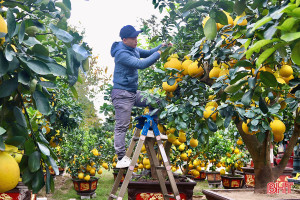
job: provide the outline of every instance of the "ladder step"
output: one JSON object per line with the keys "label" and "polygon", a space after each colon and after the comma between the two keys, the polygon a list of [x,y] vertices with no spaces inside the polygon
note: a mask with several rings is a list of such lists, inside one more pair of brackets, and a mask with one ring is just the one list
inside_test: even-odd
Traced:
{"label": "ladder step", "polygon": [[114,199],[115,199],[119,198],[115,195],[111,194],[110,197]]}
{"label": "ladder step", "polygon": [[138,141],[139,139],[139,137],[133,137],[134,142],[135,141]]}
{"label": "ladder step", "polygon": [[164,169],[167,169],[163,166],[156,166],[156,169],[166,170]]}
{"label": "ladder step", "polygon": [[173,195],[168,194],[164,194],[164,196],[170,198],[174,198],[175,200],[175,196]]}

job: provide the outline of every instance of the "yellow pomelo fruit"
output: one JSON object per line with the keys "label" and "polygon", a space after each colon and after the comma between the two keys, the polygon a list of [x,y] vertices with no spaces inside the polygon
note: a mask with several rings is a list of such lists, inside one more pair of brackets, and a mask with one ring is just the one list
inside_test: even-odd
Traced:
{"label": "yellow pomelo fruit", "polygon": [[214,106],[212,107],[218,108],[218,103],[215,101],[210,101],[212,102],[208,102],[205,107],[205,108],[209,106]]}
{"label": "yellow pomelo fruit", "polygon": [[190,142],[190,146],[193,147],[193,148],[198,146],[198,140],[193,138],[191,138]]}
{"label": "yellow pomelo fruit", "polygon": [[143,165],[145,166],[146,165],[150,165],[150,160],[148,158],[144,158],[143,161]]}
{"label": "yellow pomelo fruit", "polygon": [[180,70],[182,69],[182,65],[180,61],[176,58],[171,58],[169,61],[164,64],[164,67],[167,68],[175,69]]}
{"label": "yellow pomelo fruit", "polygon": [[186,142],[186,133],[182,131],[179,131],[179,139],[178,137],[179,142],[183,143]]}
{"label": "yellow pomelo fruit", "polygon": [[117,164],[116,162],[113,162],[112,167],[115,168]]}
{"label": "yellow pomelo fruit", "polygon": [[218,78],[221,71],[221,68],[219,67],[213,67],[213,68],[209,73],[209,77],[212,78]]}
{"label": "yellow pomelo fruit", "polygon": [[180,146],[179,144],[178,150],[179,148],[179,151],[184,151],[186,146],[185,145],[183,142]]}
{"label": "yellow pomelo fruit", "polygon": [[289,65],[284,65],[280,68],[279,73],[279,74],[283,77],[287,78],[291,76],[293,73],[293,68]]}
{"label": "yellow pomelo fruit", "polygon": [[95,175],[96,172],[95,169],[91,169],[90,172],[91,175]]}
{"label": "yellow pomelo fruit", "polygon": [[168,92],[173,92],[177,89],[178,85],[176,80],[175,83],[173,85],[169,85],[167,82],[163,82],[162,85],[163,90],[167,91]]}
{"label": "yellow pomelo fruit", "polygon": [[163,125],[162,124],[158,124],[157,126],[160,133],[165,133],[165,130]]}
{"label": "yellow pomelo fruit", "polygon": [[97,173],[99,174],[99,175],[103,173],[102,169],[100,168]]}
{"label": "yellow pomelo fruit", "polygon": [[79,179],[83,179],[84,177],[84,173],[80,172],[78,175],[78,177]]}
{"label": "yellow pomelo fruit", "polygon": [[90,175],[86,175],[84,178],[84,180],[89,181],[90,179]]}
{"label": "yellow pomelo fruit", "polygon": [[243,143],[243,142],[240,138],[237,142],[237,145],[242,145]]}
{"label": "yellow pomelo fruit", "polygon": [[233,26],[234,24],[233,19],[230,15],[230,13],[223,11],[226,15],[228,20],[228,25]]}
{"label": "yellow pomelo fruit", "polygon": [[286,84],[285,80],[280,77],[279,77],[277,78],[276,78],[278,83],[285,84]]}
{"label": "yellow pomelo fruit", "polygon": [[240,152],[238,148],[235,148],[234,151],[235,154],[238,154]]}
{"label": "yellow pomelo fruit", "polygon": [[103,168],[108,169],[108,164],[104,162],[102,165]]}
{"label": "yellow pomelo fruit", "polygon": [[147,169],[150,169],[151,167],[150,163],[149,165],[145,165],[146,170]]}
{"label": "yellow pomelo fruit", "polygon": [[138,165],[138,169],[143,169],[143,164],[141,163],[139,164]]}
{"label": "yellow pomelo fruit", "polygon": [[295,78],[294,77],[293,75],[290,76],[286,78],[287,77],[280,77],[287,83],[285,84],[289,84],[289,81]]}
{"label": "yellow pomelo fruit", "polygon": [[219,74],[219,77],[224,76],[228,76],[229,74],[229,70],[227,69],[223,69],[225,70],[221,70]]}
{"label": "yellow pomelo fruit", "polygon": [[19,181],[20,177],[20,169],[18,164],[14,158],[12,156],[5,152],[0,151],[0,193],[3,193],[8,191],[16,187]]}
{"label": "yellow pomelo fruit", "polygon": [[[0,15],[0,32],[5,33],[9,32],[7,30],[7,25],[3,17]],[[5,37],[1,37],[3,38],[0,38],[0,45],[2,45],[5,41]]]}
{"label": "yellow pomelo fruit", "polygon": [[209,118],[211,115],[211,118],[215,121],[217,116],[217,112],[215,112],[216,108],[213,106],[210,106],[206,107],[204,112],[203,115],[205,119]]}
{"label": "yellow pomelo fruit", "polygon": [[247,134],[252,135],[258,133],[254,131],[253,132],[249,132],[249,129],[248,124],[250,123],[250,119],[248,119],[246,124],[244,121],[242,124],[242,130]]}
{"label": "yellow pomelo fruit", "polygon": [[177,139],[175,135],[173,133],[169,133],[171,134],[168,134],[168,140],[171,144],[172,143]]}
{"label": "yellow pomelo fruit", "polygon": [[279,135],[284,134],[285,130],[286,132],[286,127],[284,123],[280,120],[276,119],[278,120],[273,120],[270,124],[270,128],[271,128],[274,135]]}
{"label": "yellow pomelo fruit", "polygon": [[178,146],[182,144],[177,138],[173,143],[175,146]]}
{"label": "yellow pomelo fruit", "polygon": [[199,161],[200,160],[194,160],[193,163],[194,166],[196,167],[200,164]]}
{"label": "yellow pomelo fruit", "polygon": [[187,161],[188,160],[188,156],[187,153],[182,153],[180,156],[180,157],[183,161]]}
{"label": "yellow pomelo fruit", "polygon": [[189,75],[194,78],[202,76],[204,73],[204,71],[202,67],[200,65],[198,68],[198,62],[196,61],[194,62],[193,63],[189,65],[188,70]]}
{"label": "yellow pomelo fruit", "polygon": [[225,170],[226,169],[221,169],[220,171],[220,175],[224,175],[226,173]]}
{"label": "yellow pomelo fruit", "polygon": [[[238,21],[239,21],[240,18],[245,16],[245,12],[241,15],[236,17],[234,21],[234,26],[236,26]],[[237,25],[242,26],[243,26],[247,25],[248,21],[247,23],[247,19],[242,19],[244,20]]]}
{"label": "yellow pomelo fruit", "polygon": [[200,172],[196,170],[193,170],[193,176],[195,177],[199,177],[200,176]]}
{"label": "yellow pomelo fruit", "polygon": [[89,171],[93,168],[89,165],[87,165],[86,170]]}
{"label": "yellow pomelo fruit", "polygon": [[188,69],[189,65],[193,63],[193,61],[191,60],[185,60],[182,64],[182,69],[185,71],[182,71],[183,76],[184,75],[188,75],[189,73],[188,74]]}
{"label": "yellow pomelo fruit", "polygon": [[275,142],[279,142],[283,140],[284,138],[284,134],[277,134],[275,135],[274,133],[273,137],[274,135],[274,140]]}

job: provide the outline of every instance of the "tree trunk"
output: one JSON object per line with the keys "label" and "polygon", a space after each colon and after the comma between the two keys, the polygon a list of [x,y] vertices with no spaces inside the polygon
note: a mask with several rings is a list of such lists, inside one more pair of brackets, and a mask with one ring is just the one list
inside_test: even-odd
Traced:
{"label": "tree trunk", "polygon": [[[283,172],[292,153],[294,147],[297,141],[298,137],[300,137],[300,126],[296,121],[297,117],[296,116],[294,124],[294,130],[292,136],[289,141],[289,143],[286,149],[283,157],[281,161],[277,167],[272,168],[270,160],[270,142],[271,140],[269,132],[266,132],[265,140],[261,143],[258,141],[255,135],[248,135],[243,132],[242,127],[242,121],[235,124],[252,158],[254,164],[255,182],[255,186],[254,193],[267,193],[267,184],[270,182],[275,182],[277,179]],[[297,116],[300,114],[297,112]]]}

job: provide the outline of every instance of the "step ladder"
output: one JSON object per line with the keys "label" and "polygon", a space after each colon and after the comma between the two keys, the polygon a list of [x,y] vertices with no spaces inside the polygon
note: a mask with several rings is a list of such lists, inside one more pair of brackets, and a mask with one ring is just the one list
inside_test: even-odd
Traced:
{"label": "step ladder", "polygon": [[[146,147],[148,145],[147,151],[150,162],[153,161],[159,182],[162,193],[165,200],[169,200],[171,198],[178,200],[181,200],[179,193],[173,174],[171,170],[171,167],[162,142],[162,136],[161,136],[156,123],[150,115],[144,115],[135,119],[138,120],[134,134],[133,138],[132,138],[128,149],[125,155],[132,159],[131,160],[130,166],[128,168],[120,168],[116,178],[108,200],[114,200],[112,199],[122,200],[124,196],[133,173],[136,164],[144,142]],[[162,170],[166,170],[173,193],[173,195],[170,195],[167,190],[165,182],[165,179],[163,175]],[[151,139],[157,141],[158,148],[162,158],[164,166],[161,166],[154,149],[154,142],[151,142]],[[118,196],[116,196],[117,191],[123,175],[126,169],[127,169],[127,172],[120,189]],[[135,150],[132,158],[131,157],[134,147]],[[148,129],[153,129],[153,133],[151,130]],[[135,148],[136,142],[137,144],[136,148]],[[140,136],[141,130],[142,132]]]}

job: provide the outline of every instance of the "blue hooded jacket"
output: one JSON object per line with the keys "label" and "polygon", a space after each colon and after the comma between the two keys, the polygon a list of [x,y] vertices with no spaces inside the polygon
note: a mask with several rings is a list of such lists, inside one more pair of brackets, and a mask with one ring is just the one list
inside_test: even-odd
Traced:
{"label": "blue hooded jacket", "polygon": [[[113,78],[113,84],[114,82],[113,89],[119,89],[126,90],[130,92],[136,92],[138,88],[138,69],[144,69],[150,66],[156,62],[160,58],[160,54],[157,51],[162,45],[157,46],[157,47],[150,50],[145,50],[138,48],[133,48],[126,45],[122,42],[114,42],[111,48],[111,54],[115,59],[115,66]],[[145,59],[139,59],[143,57]]]}

